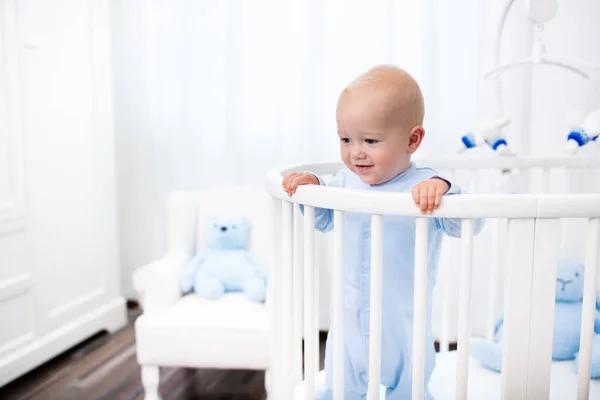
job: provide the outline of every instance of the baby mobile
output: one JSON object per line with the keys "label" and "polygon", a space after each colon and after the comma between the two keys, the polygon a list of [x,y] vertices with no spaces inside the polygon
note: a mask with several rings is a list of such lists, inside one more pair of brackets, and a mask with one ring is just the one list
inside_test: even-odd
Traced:
{"label": "baby mobile", "polygon": [[[499,78],[506,71],[517,67],[529,65],[549,65],[569,71],[588,81],[593,81],[593,74],[600,75],[600,67],[593,65],[587,61],[550,58],[546,56],[542,35],[544,24],[550,21],[556,16],[558,5],[556,0],[525,0],[525,13],[528,18],[536,27],[532,53],[526,58],[500,65],[500,48],[503,28],[509,11],[515,0],[508,0],[503,9],[502,16],[496,31],[496,40],[494,46],[495,67],[484,75],[485,80],[496,80],[494,95],[499,116],[481,121],[472,132],[462,136],[459,152],[479,147],[488,146],[495,152],[502,156],[514,155],[507,142],[503,129],[510,124],[510,119],[503,115],[501,89]],[[575,110],[567,113],[566,122],[569,132],[566,138],[565,151],[569,154],[575,154],[581,148],[595,142],[600,147],[600,109],[593,110]]]}

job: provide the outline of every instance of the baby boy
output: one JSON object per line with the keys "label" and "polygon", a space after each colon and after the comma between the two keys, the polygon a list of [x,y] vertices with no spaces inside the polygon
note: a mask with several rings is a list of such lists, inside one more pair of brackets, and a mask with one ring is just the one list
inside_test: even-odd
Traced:
{"label": "baby boy", "polygon": [[[339,171],[329,183],[312,173],[293,173],[284,177],[283,188],[291,197],[299,185],[311,184],[381,192],[411,192],[413,200],[423,213],[431,213],[438,208],[443,195],[461,193],[461,189],[429,168],[419,168],[411,160],[411,156],[420,146],[424,137],[424,100],[418,84],[406,71],[392,66],[377,66],[362,74],[343,90],[338,100],[336,116],[341,155],[345,168]],[[382,300],[382,335],[381,384],[386,386],[386,399],[407,399],[411,397],[412,385],[412,354],[414,275],[415,218],[384,215],[384,254]],[[345,213],[344,252],[344,351],[344,399],[351,400],[365,398],[368,386],[370,239],[371,215]],[[425,398],[432,398],[427,387],[435,362],[434,343],[431,327],[431,300],[442,234],[461,237],[461,220],[431,217],[429,221],[428,238],[429,242],[425,369]],[[333,348],[330,334],[327,340],[325,354],[326,384],[318,399],[332,399]],[[333,210],[317,208],[315,212],[315,228],[324,232],[333,229]],[[482,229],[482,220],[476,220],[475,233]]]}

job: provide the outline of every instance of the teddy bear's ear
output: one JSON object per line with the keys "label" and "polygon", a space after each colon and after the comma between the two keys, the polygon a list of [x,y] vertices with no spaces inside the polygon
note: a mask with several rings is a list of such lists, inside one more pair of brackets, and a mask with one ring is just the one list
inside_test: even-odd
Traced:
{"label": "teddy bear's ear", "polygon": [[253,226],[251,221],[250,219],[246,217],[242,217],[241,220],[241,221],[246,229],[249,230],[251,230]]}
{"label": "teddy bear's ear", "polygon": [[218,222],[216,217],[212,216],[206,216],[204,220],[204,223],[205,229],[210,231],[217,222]]}

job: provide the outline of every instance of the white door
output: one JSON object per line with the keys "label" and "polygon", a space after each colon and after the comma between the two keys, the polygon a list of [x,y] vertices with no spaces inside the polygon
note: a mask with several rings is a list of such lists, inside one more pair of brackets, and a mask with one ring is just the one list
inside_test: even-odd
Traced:
{"label": "white door", "polygon": [[0,322],[0,385],[101,329],[115,329],[125,321],[124,302],[120,297],[113,127],[112,123],[108,0],[0,0]]}
{"label": "white door", "polygon": [[20,87],[18,77],[17,41],[16,8],[15,0],[11,1],[0,2],[0,315],[4,321],[0,330],[0,357],[32,339],[34,335],[34,297],[32,293],[32,267],[27,253],[26,218],[26,211],[24,199],[24,167],[23,134],[21,127]]}
{"label": "white door", "polygon": [[114,145],[110,104],[111,82],[110,75],[108,5],[106,1],[90,0],[18,0],[18,23],[25,140],[28,219],[30,223],[28,252],[33,262],[39,313],[39,325],[45,331],[59,327],[86,311],[100,306],[117,291],[117,239],[115,202]]}

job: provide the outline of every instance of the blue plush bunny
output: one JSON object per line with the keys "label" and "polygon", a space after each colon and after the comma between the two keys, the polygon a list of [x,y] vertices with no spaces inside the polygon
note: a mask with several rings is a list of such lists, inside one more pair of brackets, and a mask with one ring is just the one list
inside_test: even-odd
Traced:
{"label": "blue plush bunny", "polygon": [[248,298],[261,302],[265,300],[267,273],[267,268],[250,254],[247,248],[251,226],[250,222],[245,217],[211,217],[206,219],[205,230],[205,250],[192,258],[186,266],[180,282],[180,287],[184,293],[192,291],[202,297],[210,299],[217,299],[227,292],[244,292]]}
{"label": "blue plush bunny", "polygon": [[[557,267],[556,295],[552,355],[552,360],[577,360],[580,342],[581,321],[584,280],[584,265],[572,259],[560,258]],[[501,344],[503,333],[503,317],[501,317],[495,327],[495,341],[473,337],[470,344],[472,356],[484,366],[497,372],[501,372],[502,352]],[[594,339],[591,378],[600,378],[600,327],[600,298],[596,302],[595,330],[596,334]]]}

